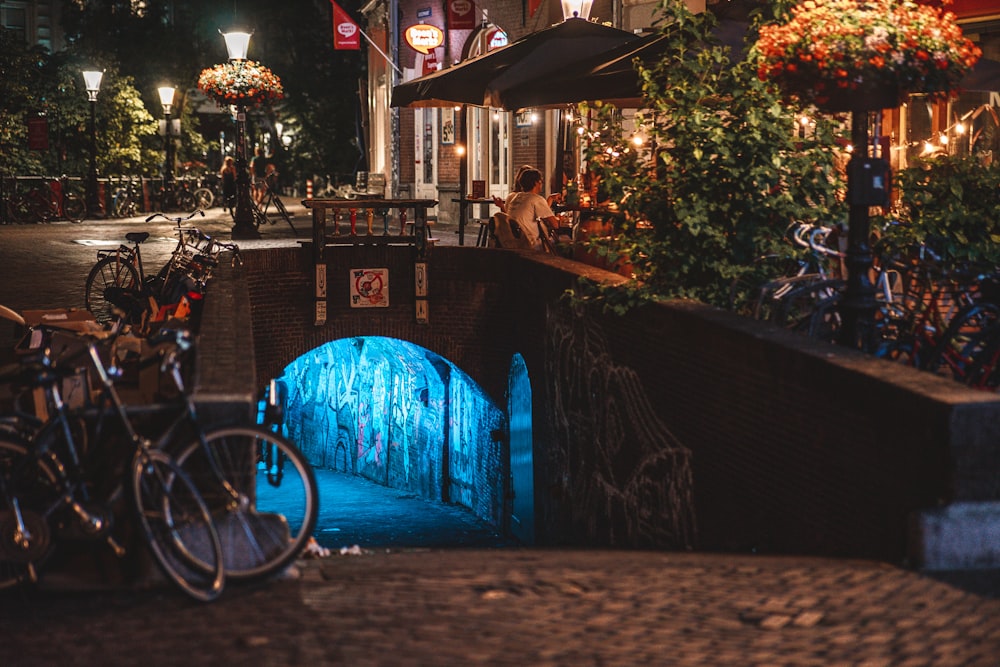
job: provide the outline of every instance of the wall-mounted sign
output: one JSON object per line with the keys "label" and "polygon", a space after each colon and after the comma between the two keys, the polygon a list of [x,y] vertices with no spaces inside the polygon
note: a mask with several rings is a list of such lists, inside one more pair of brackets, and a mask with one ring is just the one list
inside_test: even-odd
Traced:
{"label": "wall-mounted sign", "polygon": [[351,269],[349,278],[350,284],[350,307],[355,308],[388,307],[389,301],[388,268],[362,268],[360,269]]}
{"label": "wall-mounted sign", "polygon": [[448,28],[453,30],[468,29],[474,29],[476,26],[476,16],[474,3],[470,0],[450,0],[447,5],[448,11]]}
{"label": "wall-mounted sign", "polygon": [[432,8],[421,8],[416,10],[416,18],[421,20],[428,18],[432,16]]}
{"label": "wall-mounted sign", "polygon": [[43,117],[32,117],[27,119],[28,149],[41,151],[48,150],[49,146],[47,118]]}
{"label": "wall-mounted sign", "polygon": [[495,49],[507,46],[509,42],[507,33],[499,28],[493,27],[495,28],[490,29],[486,36],[487,51],[491,51]]}
{"label": "wall-mounted sign", "polygon": [[443,31],[439,28],[435,26],[426,24],[418,24],[406,28],[404,35],[407,43],[410,47],[421,53],[426,55],[429,51],[442,45],[444,41]]}

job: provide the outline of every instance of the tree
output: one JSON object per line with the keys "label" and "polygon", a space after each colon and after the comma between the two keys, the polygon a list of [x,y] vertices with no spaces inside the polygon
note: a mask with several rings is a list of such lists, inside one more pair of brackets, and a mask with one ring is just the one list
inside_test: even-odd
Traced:
{"label": "tree", "polygon": [[838,195],[845,188],[836,167],[837,158],[832,124],[819,117],[811,137],[800,137],[795,122],[800,110],[789,107],[776,92],[760,81],[748,60],[731,61],[728,50],[710,32],[716,21],[712,13],[691,14],[679,0],[662,0],[663,34],[671,41],[664,57],[654,68],[639,67],[645,97],[637,119],[637,134],[646,138],[641,150],[625,141],[614,108],[597,108],[598,127],[588,135],[588,168],[599,181],[602,195],[620,206],[623,222],[620,233],[596,243],[598,251],[613,261],[628,260],[637,280],[626,293],[628,299],[650,295],[689,298],[722,306],[730,304],[730,286],[765,269],[757,258],[790,249],[784,238],[785,229],[795,220],[816,220],[827,224],[845,219],[845,209]]}

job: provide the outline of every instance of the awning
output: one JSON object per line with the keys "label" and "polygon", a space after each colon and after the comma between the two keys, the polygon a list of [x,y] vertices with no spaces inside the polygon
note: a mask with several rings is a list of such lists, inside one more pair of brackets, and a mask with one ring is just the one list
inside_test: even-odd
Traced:
{"label": "awning", "polygon": [[393,87],[391,107],[448,106],[463,104],[506,108],[495,91],[529,81],[549,77],[556,82],[560,71],[575,63],[624,44],[639,40],[638,36],[626,31],[577,18],[572,18],[538,32],[530,34],[500,49],[463,62],[457,65]]}

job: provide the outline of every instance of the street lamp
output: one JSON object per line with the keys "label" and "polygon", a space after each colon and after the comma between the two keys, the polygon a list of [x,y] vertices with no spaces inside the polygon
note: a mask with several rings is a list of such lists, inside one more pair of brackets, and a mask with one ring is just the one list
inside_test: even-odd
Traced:
{"label": "street lamp", "polygon": [[86,203],[88,217],[96,217],[101,215],[101,208],[98,193],[98,176],[96,164],[96,102],[104,71],[92,70],[83,70],[83,75],[90,105],[90,126],[89,165],[86,184]]}
{"label": "street lamp", "polygon": [[[236,111],[236,168],[237,172],[236,185],[237,194],[233,228],[231,234],[232,238],[261,238],[254,226],[246,150],[246,106],[242,101],[238,101]],[[230,62],[239,63],[246,59],[251,33],[239,31],[223,33]]]}
{"label": "street lamp", "polygon": [[159,97],[163,108],[165,123],[164,135],[165,139],[165,159],[163,173],[163,184],[166,192],[170,192],[173,180],[173,143],[171,133],[171,112],[175,89],[170,86],[160,86],[158,90]]}
{"label": "street lamp", "polygon": [[592,6],[592,0],[561,0],[561,6],[563,15],[565,20],[572,18],[576,18],[589,19]]}

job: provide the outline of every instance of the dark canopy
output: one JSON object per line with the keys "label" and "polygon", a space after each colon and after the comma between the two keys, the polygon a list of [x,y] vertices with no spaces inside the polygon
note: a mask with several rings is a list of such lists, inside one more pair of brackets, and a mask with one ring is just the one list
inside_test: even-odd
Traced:
{"label": "dark canopy", "polygon": [[574,63],[623,44],[635,41],[640,38],[629,32],[577,18],[572,18],[548,28],[528,35],[505,47],[432,74],[395,86],[392,95],[391,105],[395,107],[418,106],[450,106],[456,104],[467,104],[506,108],[496,96],[497,87],[517,85],[536,78],[557,80],[559,72]]}

